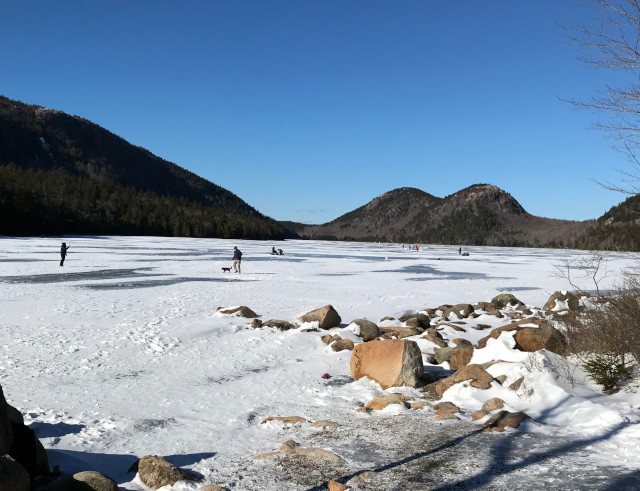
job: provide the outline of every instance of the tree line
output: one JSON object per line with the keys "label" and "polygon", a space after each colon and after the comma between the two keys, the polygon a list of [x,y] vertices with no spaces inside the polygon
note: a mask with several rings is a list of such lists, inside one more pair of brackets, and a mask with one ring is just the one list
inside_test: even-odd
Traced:
{"label": "tree line", "polygon": [[23,169],[12,163],[0,166],[0,235],[110,234],[115,235],[140,235],[250,239],[284,239],[284,229],[276,221],[265,218],[231,213],[182,198],[160,195],[153,192],[144,192],[105,180],[98,180],[72,175],[62,170]]}

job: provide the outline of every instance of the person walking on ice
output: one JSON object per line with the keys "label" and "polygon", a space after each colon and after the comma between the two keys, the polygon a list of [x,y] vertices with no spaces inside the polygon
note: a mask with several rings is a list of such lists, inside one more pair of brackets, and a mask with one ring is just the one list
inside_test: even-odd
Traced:
{"label": "person walking on ice", "polygon": [[68,247],[65,242],[62,242],[60,253],[61,257],[60,265],[61,267],[65,264],[64,263],[67,253],[68,249],[70,248],[70,244]]}
{"label": "person walking on ice", "polygon": [[242,252],[236,247],[234,247],[233,262],[233,264],[234,272],[239,273],[241,272],[241,262]]}

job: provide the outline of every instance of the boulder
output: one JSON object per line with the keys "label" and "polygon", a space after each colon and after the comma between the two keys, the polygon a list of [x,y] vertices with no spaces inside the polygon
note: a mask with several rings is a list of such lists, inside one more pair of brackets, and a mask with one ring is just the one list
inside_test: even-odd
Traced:
{"label": "boulder", "polygon": [[399,318],[400,321],[406,323],[407,326],[412,327],[420,327],[426,329],[430,327],[430,319],[429,315],[422,313],[415,313],[413,314],[405,314]]}
{"label": "boulder", "polygon": [[312,423],[311,422],[311,426],[320,428],[324,429],[331,428],[331,429],[336,428],[340,425],[339,424],[335,422],[328,420],[319,420]]}
{"label": "boulder", "polygon": [[49,474],[48,457],[46,451],[33,430],[22,424],[12,423],[13,435],[13,440],[12,445],[7,453],[19,463],[28,472],[31,477],[40,476]]}
{"label": "boulder", "polygon": [[260,328],[263,326],[263,322],[259,319],[253,319],[250,324],[251,327],[254,328]]}
{"label": "boulder", "polygon": [[394,386],[407,386],[416,387],[420,382],[420,378],[424,371],[424,367],[420,350],[416,342],[408,340],[387,340],[381,341],[377,340],[359,344],[354,348],[350,362],[350,368],[352,376],[356,380],[363,377],[367,377],[379,383],[385,389]]}
{"label": "boulder", "polygon": [[521,386],[524,381],[524,376],[523,376],[519,378],[511,384],[509,385],[509,389],[512,390],[517,391]]}
{"label": "boulder", "polygon": [[30,491],[31,487],[29,474],[21,465],[8,455],[0,455],[0,491]]}
{"label": "boulder", "polygon": [[413,410],[421,409],[427,407],[429,407],[429,403],[426,401],[416,401],[408,403],[409,407],[409,408]]}
{"label": "boulder", "polygon": [[481,409],[477,411],[476,411],[473,413],[471,421],[476,421],[485,417],[488,413],[485,411]]}
{"label": "boulder", "polygon": [[12,422],[10,419],[10,412],[9,405],[6,401],[2,390],[2,386],[0,386],[0,455],[3,455],[7,453],[11,447],[13,440],[13,431]]}
{"label": "boulder", "polygon": [[335,341],[331,346],[332,350],[336,352],[347,350],[351,351],[353,350],[355,346],[354,342],[350,339],[342,339]]}
{"label": "boulder", "polygon": [[348,489],[347,486],[339,482],[334,480],[330,480],[327,484],[327,487],[329,491],[344,491]]}
{"label": "boulder", "polygon": [[499,309],[503,309],[510,305],[514,307],[524,304],[512,294],[499,294],[492,298],[491,303],[492,304]]}
{"label": "boulder", "polygon": [[467,318],[474,313],[474,309],[472,305],[468,304],[457,304],[443,311],[443,317],[449,320],[456,320],[451,318],[453,317],[460,319]]}
{"label": "boulder", "polygon": [[518,330],[519,326],[515,323],[511,323],[494,329],[488,335],[480,339],[477,344],[478,348],[482,349],[486,347],[487,341],[490,339],[496,339],[504,332]]}
{"label": "boulder", "polygon": [[337,334],[332,335],[330,334],[326,334],[322,336],[321,337],[321,341],[322,340],[324,344],[330,345],[332,343],[341,339],[343,339]]}
{"label": "boulder", "polygon": [[404,407],[408,407],[405,403],[405,398],[398,394],[390,394],[387,395],[376,397],[367,403],[364,407],[368,410],[381,410],[392,404],[398,404]]}
{"label": "boulder", "polygon": [[304,423],[308,421],[304,418],[299,416],[294,416],[280,417],[272,416],[264,419],[261,423],[262,424],[272,421],[280,421],[286,424],[293,424]]}
{"label": "boulder", "polygon": [[500,312],[499,308],[492,304],[489,304],[484,310],[488,315],[492,315],[498,318],[501,318],[505,316]]}
{"label": "boulder", "polygon": [[434,348],[434,358],[437,364],[441,364],[449,361],[452,354],[456,349],[452,347],[445,347],[441,348]]}
{"label": "boulder", "polygon": [[260,460],[273,457],[284,458],[301,458],[312,463],[337,463],[342,462],[342,458],[332,452],[319,448],[300,448],[298,443],[292,440],[288,440],[281,445],[279,451],[264,453],[253,458],[256,460]]}
{"label": "boulder", "polygon": [[379,334],[379,329],[377,325],[373,322],[366,319],[356,319],[352,321],[352,324],[357,324],[359,327],[359,332],[358,334],[365,342],[374,340],[378,338]]}
{"label": "boulder", "polygon": [[139,477],[143,484],[155,490],[168,485],[172,486],[177,482],[181,480],[194,481],[198,480],[197,476],[193,473],[175,466],[163,458],[149,455],[141,458],[137,463],[137,469]]}
{"label": "boulder", "polygon": [[442,379],[435,383],[435,392],[440,396],[453,385],[460,382],[469,381],[471,386],[484,390],[490,388],[493,378],[482,366],[475,364],[469,364],[449,377]]}
{"label": "boulder", "polygon": [[456,338],[450,341],[458,347],[472,348],[473,344],[468,340],[463,338]]}
{"label": "boulder", "polygon": [[223,309],[224,308],[219,308],[218,311],[219,313],[227,315],[233,315],[241,317],[250,318],[256,318],[257,314],[253,310],[246,306],[239,306],[239,307]]}
{"label": "boulder", "polygon": [[83,471],[73,475],[74,480],[85,485],[81,488],[94,491],[118,491],[118,485],[114,480],[96,471]]}
{"label": "boulder", "polygon": [[541,349],[545,349],[561,355],[566,354],[567,342],[565,336],[558,330],[547,323],[545,323],[536,328],[532,327],[523,327],[518,330],[514,337],[516,344],[516,348],[522,351],[530,352],[534,352]]}
{"label": "boulder", "polygon": [[482,407],[481,410],[486,412],[487,413],[491,412],[498,409],[502,409],[504,406],[504,401],[498,397],[494,397],[486,401],[485,402]]}
{"label": "boulder", "polygon": [[296,326],[289,322],[284,320],[283,320],[272,319],[267,321],[262,324],[262,327],[273,327],[282,330],[289,330],[295,328]]}
{"label": "boulder", "polygon": [[483,425],[484,430],[503,431],[505,427],[518,428],[522,422],[531,418],[523,412],[511,412],[504,410],[492,415]]}
{"label": "boulder", "polygon": [[407,327],[398,326],[394,327],[381,327],[380,332],[382,333],[381,337],[385,339],[393,339],[391,338],[402,339],[419,335],[423,332],[422,328],[413,328]]}
{"label": "boulder", "polygon": [[474,352],[474,348],[463,347],[459,347],[454,349],[450,356],[449,361],[451,369],[458,370],[469,364]]}
{"label": "boulder", "polygon": [[427,329],[427,334],[423,337],[429,341],[435,344],[441,348],[447,347],[447,343],[444,340],[441,334],[434,328]]}
{"label": "boulder", "polygon": [[449,412],[449,413],[453,413],[460,412],[460,411],[459,407],[454,404],[450,402],[441,402],[434,405],[433,408],[436,412],[437,415],[439,411],[440,413],[441,414]]}
{"label": "boulder", "polygon": [[569,292],[565,292],[555,291],[550,297],[544,305],[543,308],[544,312],[551,311],[565,311],[567,310],[575,312],[579,311],[579,297]]}
{"label": "boulder", "polygon": [[307,322],[318,322],[320,328],[327,329],[340,326],[341,319],[336,310],[330,305],[326,305],[326,306],[310,311],[300,317],[299,316],[299,321],[304,323]]}

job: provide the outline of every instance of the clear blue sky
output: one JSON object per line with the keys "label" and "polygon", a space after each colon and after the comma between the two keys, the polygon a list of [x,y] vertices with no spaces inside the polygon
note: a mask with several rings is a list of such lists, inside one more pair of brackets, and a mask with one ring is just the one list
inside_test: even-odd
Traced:
{"label": "clear blue sky", "polygon": [[576,220],[598,217],[626,196],[601,189],[593,180],[616,180],[616,170],[629,166],[622,153],[611,150],[613,142],[590,125],[598,121],[597,115],[575,109],[560,99],[592,97],[607,83],[616,83],[615,74],[586,68],[577,58],[580,53],[559,25],[584,25],[594,13],[588,0],[316,0],[64,1],[0,0],[2,35],[0,46],[0,95],[85,117],[128,140],[229,190],[265,214],[277,219],[316,223],[329,221],[394,188],[411,186],[442,197],[475,183],[492,183],[511,193],[531,214]]}

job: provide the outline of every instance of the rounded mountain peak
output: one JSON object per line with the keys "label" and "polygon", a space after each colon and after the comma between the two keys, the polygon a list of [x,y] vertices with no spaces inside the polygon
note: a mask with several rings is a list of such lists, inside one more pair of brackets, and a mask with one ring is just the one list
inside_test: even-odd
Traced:
{"label": "rounded mountain peak", "polygon": [[462,204],[476,204],[488,206],[496,209],[501,212],[518,215],[527,213],[517,200],[510,194],[496,186],[488,184],[474,184],[445,198],[446,200],[458,202]]}

